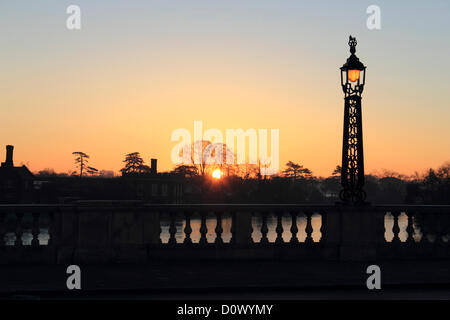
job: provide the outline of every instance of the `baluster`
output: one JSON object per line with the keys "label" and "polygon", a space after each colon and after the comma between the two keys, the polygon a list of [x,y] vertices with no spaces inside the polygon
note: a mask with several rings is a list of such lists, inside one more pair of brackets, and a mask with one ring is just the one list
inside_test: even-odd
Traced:
{"label": "baluster", "polygon": [[32,214],[33,218],[32,229],[32,233],[33,239],[32,237],[31,245],[35,247],[39,246],[39,241],[38,237],[40,233],[39,221],[40,213],[38,212],[33,212]]}
{"label": "baluster", "polygon": [[176,229],[175,218],[175,214],[174,212],[170,212],[169,215],[170,222],[169,231],[169,237],[168,244],[175,244],[177,243],[175,235],[177,230]]}
{"label": "baluster", "polygon": [[319,232],[320,230],[320,238],[318,242],[322,242],[325,238],[324,234],[325,235],[327,231],[327,224],[326,213],[323,211],[320,212],[321,222],[321,226]]}
{"label": "baluster", "polygon": [[376,215],[380,215],[380,219],[379,223],[376,224],[375,228],[375,232],[377,236],[377,243],[384,244],[387,242],[386,237],[387,230],[386,227],[386,220],[387,212],[382,210],[380,211],[375,213]]}
{"label": "baluster", "polygon": [[276,230],[277,236],[275,242],[275,243],[279,244],[284,243],[282,236],[283,232],[282,219],[283,213],[282,211],[278,211],[277,213],[276,211],[277,219],[277,223]]}
{"label": "baluster", "polygon": [[222,222],[222,212],[216,212],[216,217],[217,221],[215,230],[216,236],[215,243],[218,244],[223,244],[222,233],[223,233]]}
{"label": "baluster", "polygon": [[291,226],[290,231],[292,235],[290,241],[290,243],[297,243],[299,242],[297,236],[298,231],[297,222],[297,213],[296,211],[292,211],[290,212],[291,216]]}
{"label": "baluster", "polygon": [[413,216],[414,216],[413,212],[409,211],[407,211],[406,214],[408,218],[408,224],[406,230],[407,234],[407,238],[406,242],[412,244],[410,243],[415,243],[414,236]]}
{"label": "baluster", "polygon": [[261,231],[262,237],[260,241],[261,244],[267,244],[269,243],[267,235],[268,234],[267,217],[269,214],[269,212],[261,212],[262,216],[262,222]]}
{"label": "baluster", "polygon": [[186,221],[184,230],[185,236],[184,243],[187,244],[192,244],[191,233],[192,233],[191,220],[191,212],[187,211],[185,213],[185,221]]}
{"label": "baluster", "polygon": [[207,212],[203,211],[200,212],[201,218],[201,226],[199,231],[201,236],[199,242],[199,244],[207,244],[207,236],[206,238],[207,233],[206,218]]}
{"label": "baluster", "polygon": [[235,242],[235,234],[236,230],[235,224],[236,216],[236,212],[233,211],[231,215],[232,220],[231,223],[230,231],[231,235],[230,244],[236,243]]}
{"label": "baluster", "polygon": [[393,214],[394,221],[393,230],[394,236],[392,240],[392,243],[399,243],[401,242],[399,236],[400,229],[399,227],[398,218],[400,214],[400,212],[391,212],[392,216]]}
{"label": "baluster", "polygon": [[312,227],[312,212],[306,212],[306,229],[305,227],[306,234],[305,243],[313,243],[314,241],[312,237],[313,228]]}
{"label": "baluster", "polygon": [[443,232],[441,214],[439,213],[434,213],[433,216],[436,223],[436,238],[435,242],[436,244],[440,244],[444,243],[443,238],[442,240]]}
{"label": "baluster", "polygon": [[159,244],[162,244],[161,233],[162,235],[162,229],[161,225],[162,219],[161,220],[162,216],[162,212],[159,211],[158,214],[158,225],[159,223],[158,230],[158,234]]}
{"label": "baluster", "polygon": [[255,243],[253,239],[253,234],[254,228],[253,230],[252,216],[254,216],[254,212],[252,213],[250,213],[249,230],[249,242],[251,243]]}
{"label": "baluster", "polygon": [[53,245],[54,241],[54,219],[54,212],[52,211],[50,211],[48,215],[49,215],[49,219],[48,232],[49,236],[48,243],[47,245],[49,246]]}
{"label": "baluster", "polygon": [[4,212],[0,212],[0,247],[2,247],[6,245],[5,238],[6,231],[5,222],[5,218],[6,214]]}
{"label": "baluster", "polygon": [[420,240],[420,243],[423,244],[430,242],[425,231],[425,213],[423,212],[421,213],[420,214],[420,229],[422,236]]}
{"label": "baluster", "polygon": [[17,213],[16,214],[16,222],[15,235],[16,237],[14,245],[17,246],[21,246],[23,245],[22,236],[23,232],[22,227],[22,219],[24,214],[21,212]]}

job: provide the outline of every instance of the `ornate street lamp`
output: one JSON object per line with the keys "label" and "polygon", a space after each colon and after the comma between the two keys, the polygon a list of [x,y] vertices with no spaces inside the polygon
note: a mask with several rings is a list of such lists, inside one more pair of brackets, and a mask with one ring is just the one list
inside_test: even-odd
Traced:
{"label": "ornate street lamp", "polygon": [[361,95],[363,91],[365,82],[366,67],[359,60],[355,54],[357,42],[355,37],[349,36],[349,43],[351,54],[347,61],[341,68],[341,83],[345,96],[344,124],[343,135],[343,144],[341,174],[341,181],[342,189],[340,193],[340,199],[344,202],[360,203],[364,202],[366,195],[363,189],[364,183],[364,168],[363,145],[361,106]]}

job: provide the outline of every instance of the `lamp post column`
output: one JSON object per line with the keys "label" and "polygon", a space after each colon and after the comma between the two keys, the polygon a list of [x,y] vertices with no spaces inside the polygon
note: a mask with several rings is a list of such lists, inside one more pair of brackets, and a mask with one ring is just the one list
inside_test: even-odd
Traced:
{"label": "lamp post column", "polygon": [[362,126],[361,103],[361,95],[364,88],[366,68],[355,55],[356,39],[350,36],[349,44],[351,55],[341,69],[341,83],[345,96],[343,136],[342,164],[341,169],[341,181],[342,189],[340,193],[340,199],[346,203],[363,203],[367,195],[363,189],[364,183],[364,165],[363,142]]}

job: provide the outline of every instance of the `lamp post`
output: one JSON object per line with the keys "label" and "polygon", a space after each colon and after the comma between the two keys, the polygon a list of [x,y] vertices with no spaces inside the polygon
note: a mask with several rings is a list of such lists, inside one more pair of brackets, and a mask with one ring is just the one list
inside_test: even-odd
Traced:
{"label": "lamp post", "polygon": [[345,96],[343,139],[343,144],[341,174],[341,181],[342,189],[340,193],[340,198],[343,202],[356,204],[364,202],[366,195],[363,189],[364,183],[364,168],[363,145],[362,120],[361,111],[361,97],[364,87],[365,81],[366,67],[359,60],[355,54],[357,42],[355,37],[350,36],[348,43],[350,47],[350,56],[341,68],[341,83]]}

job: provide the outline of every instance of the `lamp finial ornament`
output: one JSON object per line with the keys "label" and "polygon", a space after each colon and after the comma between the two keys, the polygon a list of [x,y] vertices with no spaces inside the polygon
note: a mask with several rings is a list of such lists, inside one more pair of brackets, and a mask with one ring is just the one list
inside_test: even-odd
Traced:
{"label": "lamp finial ornament", "polygon": [[357,44],[356,38],[351,36],[350,34],[349,38],[349,42],[348,43],[350,47],[350,52],[353,54],[355,54],[356,50],[356,48],[355,48]]}

